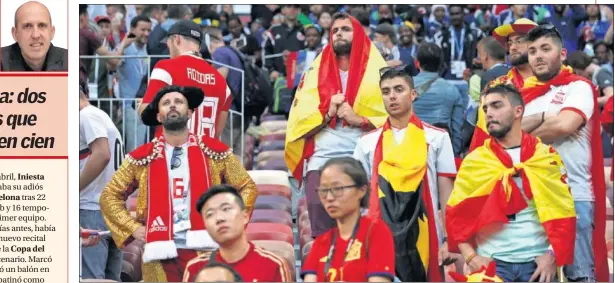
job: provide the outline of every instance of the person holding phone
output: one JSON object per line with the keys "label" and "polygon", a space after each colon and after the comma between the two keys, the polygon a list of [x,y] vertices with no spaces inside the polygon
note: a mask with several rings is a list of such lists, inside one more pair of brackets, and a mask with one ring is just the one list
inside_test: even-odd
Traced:
{"label": "person holding phone", "polygon": [[337,281],[352,282],[393,282],[395,275],[395,251],[392,232],[384,221],[371,219],[361,215],[362,209],[367,208],[370,192],[367,177],[360,162],[350,157],[341,157],[328,160],[320,170],[320,184],[316,191],[329,216],[336,221],[336,226],[316,238],[302,268],[301,276],[304,282],[333,282]]}

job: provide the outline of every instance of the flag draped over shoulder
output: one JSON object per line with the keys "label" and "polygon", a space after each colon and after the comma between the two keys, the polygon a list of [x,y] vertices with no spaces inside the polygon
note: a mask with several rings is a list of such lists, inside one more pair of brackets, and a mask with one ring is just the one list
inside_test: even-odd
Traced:
{"label": "flag draped over shoulder", "polygon": [[600,128],[600,120],[601,114],[597,100],[599,91],[595,85],[590,81],[580,76],[573,74],[572,68],[568,66],[563,66],[561,72],[555,77],[547,82],[539,82],[536,77],[531,77],[527,79],[521,92],[526,105],[536,98],[545,94],[554,86],[567,85],[576,81],[583,81],[589,84],[593,89],[594,105],[593,113],[586,125],[590,127],[590,141],[591,163],[590,173],[592,181],[592,188],[595,200],[594,221],[595,225],[593,233],[592,242],[595,261],[595,267],[596,279],[601,282],[605,282],[609,280],[609,274],[606,247],[605,233],[606,225],[606,189],[603,162],[603,155]]}
{"label": "flag draped over shoulder", "polygon": [[476,149],[466,157],[458,173],[446,210],[446,227],[450,250],[457,250],[457,245],[464,242],[474,244],[473,238],[480,229],[493,223],[508,223],[507,215],[515,214],[527,207],[527,203],[521,194],[521,190],[513,180],[514,174],[519,173],[522,179],[523,191],[527,198],[534,200],[540,221],[554,250],[557,265],[561,266],[573,263],[576,225],[576,217],[573,199],[565,179],[566,175],[564,166],[559,156],[552,147],[541,143],[539,139],[523,132],[521,147],[520,164],[515,164],[502,146],[492,139],[487,140],[484,145]]}
{"label": "flag draped over shoulder", "polygon": [[371,183],[371,190],[368,217],[375,219],[384,219],[392,230],[395,239],[396,259],[396,274],[404,282],[413,282],[428,281],[435,282],[442,281],[438,266],[438,241],[434,213],[427,175],[427,164],[428,146],[423,128],[422,122],[413,114],[410,120],[403,141],[397,145],[388,119],[384,125],[374,153],[374,162]]}
{"label": "flag draped over shoulder", "polygon": [[[473,151],[474,149],[483,145],[485,140],[489,139],[490,137],[487,130],[486,123],[485,115],[482,109],[482,95],[481,95],[479,108],[478,109],[478,115],[473,136],[469,148],[469,152]],[[523,77],[521,75],[518,71],[516,67],[512,67],[506,75],[501,76],[493,80],[489,83],[488,87],[494,87],[498,85],[507,84],[511,84],[519,90],[523,87],[524,83]]]}
{"label": "flag draped over shoulder", "polygon": [[[342,93],[342,88],[340,76],[335,54],[332,45],[334,35],[330,35],[330,44],[326,45],[322,52],[314,61],[308,71],[303,74],[290,111],[285,143],[285,160],[288,167],[296,179],[301,183],[303,172],[304,161],[309,159],[314,152],[314,136],[306,138],[303,136],[321,124],[328,109],[333,94]],[[353,27],[353,37],[345,99],[353,108],[354,112],[358,115],[366,118],[376,127],[382,126],[387,116],[384,106],[379,85],[380,77],[379,70],[387,64],[366,35],[361,25],[354,17],[350,17]],[[336,117],[333,117],[330,127],[335,127]]]}

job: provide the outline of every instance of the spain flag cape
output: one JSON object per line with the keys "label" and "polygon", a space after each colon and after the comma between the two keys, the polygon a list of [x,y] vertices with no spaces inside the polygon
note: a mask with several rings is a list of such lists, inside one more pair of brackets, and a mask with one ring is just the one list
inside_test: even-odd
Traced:
{"label": "spain flag cape", "polygon": [[[605,131],[609,130],[609,127],[611,132],[613,131],[614,113],[614,96],[611,96],[607,101],[605,105],[604,106],[601,119],[602,126]],[[615,163],[612,163],[611,169],[612,169],[610,176],[610,180],[613,181],[613,177],[615,165]],[[612,162],[615,162],[615,158],[612,158]]]}
{"label": "spain flag cape", "polygon": [[393,233],[395,242],[396,256],[395,260],[397,277],[403,282],[422,282],[426,281],[437,282],[442,280],[438,265],[438,242],[434,214],[427,175],[427,162],[428,146],[423,128],[422,122],[413,114],[410,119],[405,135],[401,144],[396,144],[388,119],[383,127],[374,154],[374,162],[371,181],[371,190],[368,217],[385,220]]}
{"label": "spain flag cape", "polygon": [[522,137],[520,163],[515,165],[502,146],[492,139],[486,140],[483,146],[477,148],[466,157],[458,173],[446,210],[446,227],[450,250],[458,251],[458,244],[465,242],[475,245],[474,237],[480,229],[488,225],[498,223],[508,223],[507,215],[513,215],[526,208],[527,204],[513,178],[518,173],[522,180],[524,194],[530,199],[534,200],[539,219],[554,250],[557,265],[561,266],[573,263],[576,220],[574,202],[566,181],[566,171],[559,156],[552,147],[541,143],[539,139],[523,132]]}
{"label": "spain flag cape", "polygon": [[591,164],[590,173],[592,180],[592,188],[595,199],[594,221],[595,225],[592,240],[595,262],[595,271],[597,280],[601,282],[607,282],[609,279],[606,242],[605,238],[606,220],[606,189],[603,162],[603,154],[600,127],[601,114],[597,100],[598,96],[598,90],[591,81],[577,75],[573,74],[572,68],[563,65],[561,72],[556,77],[545,83],[539,82],[536,77],[531,77],[526,80],[522,92],[523,99],[526,104],[539,97],[545,94],[554,86],[567,85],[576,81],[584,81],[593,87],[594,106],[593,113],[587,124],[590,128]]}
{"label": "spain flag cape", "polygon": [[[308,71],[304,73],[298,87],[293,104],[290,110],[285,143],[285,161],[293,175],[301,184],[304,164],[314,153],[314,137],[303,138],[306,134],[323,123],[325,114],[327,113],[331,98],[334,94],[342,92],[342,86],[336,59],[332,46],[329,43],[314,61]],[[386,63],[376,48],[365,34],[363,28],[355,18],[350,17],[354,31],[345,99],[352,107],[356,114],[366,118],[376,127],[382,126],[388,115],[385,110],[379,86],[380,76],[379,72],[381,68],[386,67]],[[336,117],[334,117],[329,126],[334,128],[336,124]],[[334,38],[330,35],[330,41],[332,44]]]}
{"label": "spain flag cape", "polygon": [[[480,100],[480,104],[478,110],[478,116],[470,146],[469,147],[469,152],[473,151],[474,149],[483,145],[485,140],[489,139],[490,137],[487,130],[486,123],[485,115],[482,109],[482,94]],[[493,87],[497,85],[507,84],[511,84],[518,89],[522,88],[524,83],[523,78],[516,68],[512,67],[506,75],[497,78],[493,80],[489,83],[488,87]],[[481,91],[484,91],[488,88],[486,88]]]}

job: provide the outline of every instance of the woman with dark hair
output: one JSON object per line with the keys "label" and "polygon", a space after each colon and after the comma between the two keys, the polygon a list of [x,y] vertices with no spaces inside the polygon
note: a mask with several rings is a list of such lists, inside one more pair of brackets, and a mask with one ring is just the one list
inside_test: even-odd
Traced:
{"label": "woman with dark hair", "polygon": [[335,220],[338,225],[316,238],[311,250],[304,263],[301,275],[305,282],[331,282],[335,281],[356,282],[392,282],[395,277],[395,255],[393,237],[388,225],[380,220],[373,220],[361,215],[361,210],[366,209],[369,202],[369,186],[366,174],[360,162],[350,157],[329,159],[320,170],[320,185],[317,191],[324,208],[331,218]]}

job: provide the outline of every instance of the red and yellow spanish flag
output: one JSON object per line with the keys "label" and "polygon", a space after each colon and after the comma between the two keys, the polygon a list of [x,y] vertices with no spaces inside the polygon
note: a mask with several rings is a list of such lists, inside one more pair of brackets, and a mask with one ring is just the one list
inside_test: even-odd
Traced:
{"label": "red and yellow spanish flag", "polygon": [[508,223],[507,215],[515,214],[528,206],[512,176],[518,173],[522,178],[524,194],[535,202],[537,213],[555,253],[556,262],[559,267],[573,262],[576,225],[576,218],[574,202],[566,180],[566,171],[558,153],[550,146],[541,143],[539,139],[523,132],[521,146],[521,163],[515,164],[502,146],[493,139],[488,139],[483,146],[477,148],[466,157],[458,173],[446,210],[446,227],[450,250],[457,250],[457,245],[464,242],[474,245],[474,237],[482,227],[495,223]]}
{"label": "red and yellow spanish flag", "polygon": [[533,100],[545,94],[554,86],[567,85],[576,81],[583,81],[589,84],[593,87],[594,107],[593,113],[587,124],[590,128],[591,163],[590,173],[592,180],[592,188],[595,200],[594,221],[595,225],[592,240],[595,263],[595,270],[597,282],[607,282],[609,279],[609,270],[607,258],[605,234],[606,224],[606,188],[603,163],[603,154],[600,127],[600,109],[597,100],[599,92],[592,82],[580,76],[573,74],[572,68],[568,66],[562,66],[561,72],[555,77],[547,82],[539,82],[536,77],[531,77],[525,80],[524,87],[521,91],[524,101],[527,104]]}
{"label": "red and yellow spanish flag", "polygon": [[[485,140],[489,139],[490,137],[487,130],[486,123],[485,115],[482,109],[482,94],[480,100],[480,104],[478,110],[478,116],[470,146],[469,147],[469,152],[472,152],[474,149],[483,145]],[[515,87],[520,90],[523,86],[523,78],[518,71],[516,67],[512,67],[506,75],[501,76],[493,80],[489,84],[486,88],[481,91],[485,92],[488,87],[493,87],[498,85],[507,84],[511,84]]]}
{"label": "red and yellow spanish flag", "polygon": [[[329,43],[312,64],[299,83],[293,104],[290,111],[285,144],[285,160],[294,177],[300,182],[302,180],[304,161],[309,159],[314,151],[314,137],[304,137],[307,133],[322,124],[329,107],[331,97],[335,94],[342,93],[342,86],[335,54],[332,47],[333,38],[331,34]],[[353,108],[355,113],[366,118],[376,127],[382,126],[388,115],[385,110],[379,85],[380,77],[379,70],[387,66],[385,61],[366,35],[361,25],[355,18],[351,17],[354,32],[353,37],[345,99]],[[335,128],[336,122],[335,117],[329,126]]]}
{"label": "red and yellow spanish flag", "polygon": [[437,282],[443,280],[438,267],[438,253],[439,247],[434,212],[427,174],[428,145],[422,123],[417,116],[413,114],[410,119],[404,138],[400,144],[396,143],[390,124],[388,120],[383,127],[375,149],[371,182],[371,189],[368,216],[373,219],[383,219],[389,226],[394,236],[396,252],[396,275],[403,282]]}

